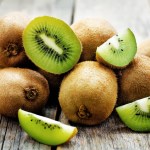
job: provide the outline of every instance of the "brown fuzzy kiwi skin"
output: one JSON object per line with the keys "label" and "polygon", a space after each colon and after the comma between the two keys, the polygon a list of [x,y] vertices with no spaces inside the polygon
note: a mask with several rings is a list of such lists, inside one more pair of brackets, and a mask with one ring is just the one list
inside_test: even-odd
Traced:
{"label": "brown fuzzy kiwi skin", "polygon": [[7,14],[0,18],[0,37],[1,35],[0,42],[0,66],[3,67],[30,67],[32,64],[30,60],[27,57],[24,50],[22,42],[22,34],[24,29],[28,23],[30,19],[24,14],[20,12],[14,12]]}
{"label": "brown fuzzy kiwi skin", "polygon": [[117,104],[120,105],[121,105],[132,102],[139,99],[146,97],[150,95],[150,58],[146,56],[142,55],[137,55],[134,59],[134,60],[128,67],[124,69],[119,71],[118,73],[119,91],[118,99]]}
{"label": "brown fuzzy kiwi skin", "polygon": [[47,80],[49,84],[49,86],[51,90],[51,91],[49,98],[49,102],[52,104],[50,105],[56,105],[58,102],[58,96],[60,85],[64,76],[64,74],[60,74],[60,75],[50,73],[45,71],[45,70],[38,68],[37,71],[44,76]]}
{"label": "brown fuzzy kiwi skin", "polygon": [[59,98],[59,102],[63,112],[69,120],[75,123],[87,125],[94,125],[99,124],[103,121],[109,117],[113,110],[116,103],[117,97],[117,90],[118,88],[116,76],[114,72],[110,69],[102,65],[95,61],[85,61],[77,64],[64,78],[60,87]]}
{"label": "brown fuzzy kiwi skin", "polygon": [[101,45],[105,42],[110,38],[116,34],[116,30],[114,28],[110,23],[105,20],[101,18],[86,18],[81,20],[80,20],[72,24],[71,27],[77,36],[80,40],[82,44],[83,48],[83,50],[79,61],[94,60],[95,60],[95,54],[97,47]]}
{"label": "brown fuzzy kiwi skin", "polygon": [[44,106],[48,100],[49,94],[50,92],[47,80],[39,73],[35,71],[28,69],[19,68],[7,67],[9,68],[4,68],[0,70],[0,114],[1,114],[8,117],[12,117],[16,118],[17,117],[18,109],[21,108],[24,110],[34,112],[39,112]]}
{"label": "brown fuzzy kiwi skin", "polygon": [[150,57],[150,39],[145,39],[147,40],[142,41],[138,46],[137,54],[140,54]]}

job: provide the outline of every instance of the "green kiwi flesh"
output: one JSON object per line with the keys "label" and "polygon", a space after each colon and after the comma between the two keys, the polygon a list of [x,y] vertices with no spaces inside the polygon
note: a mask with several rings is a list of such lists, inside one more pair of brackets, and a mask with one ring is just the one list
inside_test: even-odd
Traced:
{"label": "green kiwi flesh", "polygon": [[80,57],[81,53],[81,43],[75,34],[70,27],[66,23],[59,19],[47,16],[41,16],[43,17],[38,17],[31,21],[25,29],[23,33],[23,44],[27,55],[35,65],[36,65],[40,68],[48,72],[56,74],[61,74],[66,72],[70,70],[78,61]]}
{"label": "green kiwi flesh", "polygon": [[150,97],[145,97],[147,98],[143,98],[135,101],[131,103],[126,104],[122,106],[117,107],[116,110],[119,116],[124,123],[130,128],[135,131],[144,132],[149,132],[150,130]]}
{"label": "green kiwi flesh", "polygon": [[19,109],[18,114],[19,121],[22,128],[34,139],[41,143],[49,145],[59,145],[66,142],[71,139],[71,138],[77,134],[77,128],[69,125],[66,125],[62,123],[45,117],[41,116],[25,111],[21,109]]}
{"label": "green kiwi flesh", "polygon": [[110,66],[113,68],[123,68],[127,66],[133,59],[137,51],[137,46],[135,37],[133,33],[130,29],[126,29],[125,31],[114,36],[108,40],[103,44],[97,48],[96,53],[96,57],[98,61]]}

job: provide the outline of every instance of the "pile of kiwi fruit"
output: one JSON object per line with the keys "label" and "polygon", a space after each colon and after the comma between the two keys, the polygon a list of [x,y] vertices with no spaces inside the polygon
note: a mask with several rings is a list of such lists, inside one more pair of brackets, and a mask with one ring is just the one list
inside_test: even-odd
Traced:
{"label": "pile of kiwi fruit", "polygon": [[[14,12],[0,18],[0,36],[0,78],[1,82],[0,87],[0,114],[9,117],[17,118],[17,113],[20,108],[26,111],[39,113],[43,109],[45,105],[55,104],[55,103],[59,104],[66,117],[71,121],[78,124],[89,125],[97,125],[106,120],[112,113],[116,107],[123,107],[119,105],[127,104],[132,102],[132,112],[136,111],[134,116],[139,117],[139,122],[144,120],[142,117],[147,117],[149,123],[150,112],[145,114],[141,108],[136,106],[136,100],[142,99],[146,97],[150,96],[150,69],[149,65],[150,61],[150,46],[149,41],[144,42],[137,46],[136,39],[132,31],[128,28],[122,32],[117,33],[116,29],[107,21],[101,18],[89,18],[83,19],[74,23],[70,26],[62,20],[49,16],[40,16],[33,19],[28,18],[19,12]],[[141,103],[145,106],[150,103]],[[117,108],[117,112],[123,112],[119,109]],[[123,116],[128,117],[124,112]],[[132,128],[134,131],[134,124]],[[138,116],[136,115],[138,111]]]}

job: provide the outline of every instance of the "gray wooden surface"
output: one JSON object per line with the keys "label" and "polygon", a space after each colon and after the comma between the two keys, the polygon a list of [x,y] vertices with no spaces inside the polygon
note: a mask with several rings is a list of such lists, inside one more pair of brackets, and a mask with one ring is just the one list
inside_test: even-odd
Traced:
{"label": "gray wooden surface", "polygon": [[[138,43],[146,38],[150,37],[150,0],[0,0],[0,16],[13,11],[20,11],[25,13],[31,17],[42,15],[48,15],[57,17],[63,20],[69,24],[83,18],[94,17],[101,17],[107,20],[119,31],[125,28],[129,27],[132,29],[136,36]],[[94,127],[86,127],[78,126],[79,132],[70,142],[64,144],[57,147],[52,147],[45,145],[39,143],[30,138],[20,127],[17,120],[11,119],[0,115],[0,149],[5,150],[43,150],[55,149],[72,150],[150,150],[150,133],[136,133],[127,128],[119,119],[115,112],[114,112],[106,121],[99,125]],[[57,111],[57,107],[47,106],[43,111],[43,115],[51,118],[56,119],[69,125],[69,123],[65,116],[64,116],[63,112]]]}

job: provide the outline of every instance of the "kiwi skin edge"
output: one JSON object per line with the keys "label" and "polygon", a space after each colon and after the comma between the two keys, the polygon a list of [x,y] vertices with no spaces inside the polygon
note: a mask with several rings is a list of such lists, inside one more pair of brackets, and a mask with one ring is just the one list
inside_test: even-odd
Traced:
{"label": "kiwi skin edge", "polygon": [[125,68],[133,62],[133,60],[128,64],[124,66],[120,67],[122,66],[115,66],[108,63],[100,56],[99,55],[98,56],[96,52],[96,59],[99,63],[103,63],[103,65],[107,66],[105,67],[110,67],[112,69],[124,69]]}

